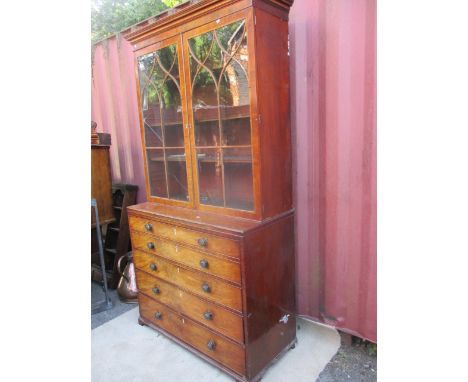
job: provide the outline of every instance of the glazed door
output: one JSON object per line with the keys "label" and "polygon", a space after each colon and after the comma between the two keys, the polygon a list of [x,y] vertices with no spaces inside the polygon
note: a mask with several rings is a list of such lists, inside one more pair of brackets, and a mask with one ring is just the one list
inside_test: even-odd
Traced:
{"label": "glazed door", "polygon": [[147,186],[148,200],[177,205],[193,205],[190,152],[190,137],[186,128],[187,119],[183,107],[185,103],[184,92],[184,80],[182,64],[182,53],[180,47],[180,37],[166,40],[151,46],[139,53],[136,59],[139,83],[139,98],[141,114],[141,125]]}
{"label": "glazed door", "polygon": [[252,50],[249,34],[252,30],[250,13],[226,17],[184,34],[184,55],[186,72],[188,115],[190,115],[195,205],[202,210],[218,210],[223,207],[223,212],[235,215],[256,214],[256,187],[254,180],[257,171],[255,158],[257,150],[255,137],[256,119],[252,118],[253,112],[251,100],[254,87],[252,78],[253,68]]}

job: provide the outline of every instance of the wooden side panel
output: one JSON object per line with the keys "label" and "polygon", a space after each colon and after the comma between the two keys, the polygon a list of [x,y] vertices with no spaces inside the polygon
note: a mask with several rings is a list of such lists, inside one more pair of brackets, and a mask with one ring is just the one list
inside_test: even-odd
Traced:
{"label": "wooden side panel", "polygon": [[[99,217],[100,223],[108,222],[114,220],[114,216],[112,206],[112,185],[110,167],[109,150],[109,146],[102,146],[92,145],[91,150],[91,198],[95,198],[96,200],[99,213]],[[91,221],[92,225],[95,224],[95,214],[92,208],[91,215]]]}
{"label": "wooden side panel", "polygon": [[261,178],[263,219],[292,209],[292,178],[290,112],[289,85],[288,25],[286,21],[260,9],[255,9],[255,39],[257,78],[259,125],[262,171]]}
{"label": "wooden side panel", "polygon": [[143,293],[202,324],[211,328],[240,343],[244,342],[243,329],[243,320],[241,315],[233,313],[216,305],[178,288],[162,280],[155,278],[144,272],[137,270],[136,274],[139,293]]}
{"label": "wooden side panel", "polygon": [[[245,374],[245,366],[244,349],[239,345],[220,336],[188,319],[181,316],[164,306],[142,294],[139,294],[140,310],[140,314],[154,325],[163,329],[182,340],[204,354],[228,367],[239,374]],[[214,344],[212,350],[208,349],[208,344],[211,340]],[[155,318],[158,311],[160,314],[159,319]]]}
{"label": "wooden side panel", "polygon": [[172,241],[162,239],[156,236],[141,233],[134,231],[132,234],[132,243],[134,248],[146,251],[190,267],[199,271],[219,277],[240,284],[241,279],[239,263],[222,257],[212,255],[208,253],[194,250]]}
{"label": "wooden side panel", "polygon": [[[240,312],[242,311],[241,288],[235,286],[206,275],[202,273],[185,268],[162,258],[135,249],[134,254],[134,260],[136,268],[143,270],[157,277],[172,283],[197,295]],[[209,288],[207,292],[203,289],[205,285]]]}
{"label": "wooden side panel", "polygon": [[253,232],[245,238],[244,249],[244,262],[246,305],[245,314],[247,337],[246,341],[247,351],[247,375],[250,379],[260,372],[277,356],[295,340],[296,331],[295,320],[295,292],[294,225],[294,215],[292,213],[282,218],[264,226]]}

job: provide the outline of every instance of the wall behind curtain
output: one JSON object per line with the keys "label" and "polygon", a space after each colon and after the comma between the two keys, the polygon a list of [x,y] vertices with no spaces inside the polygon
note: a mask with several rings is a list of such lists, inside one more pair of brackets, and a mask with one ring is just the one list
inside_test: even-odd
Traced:
{"label": "wall behind curtain", "polygon": [[295,146],[295,174],[294,191],[296,211],[297,298],[300,314],[315,318],[351,333],[373,341],[377,340],[376,307],[376,0],[295,0],[290,16],[292,122]]}
{"label": "wall behind curtain", "polygon": [[[376,0],[295,0],[290,16],[292,121],[294,149],[294,190],[296,213],[297,296],[299,314],[327,323],[364,338],[376,341],[376,75]],[[98,123],[98,131],[112,133],[111,160],[113,181],[139,185],[138,202],[146,201],[141,142],[140,138],[133,58],[130,44],[119,37],[113,37],[99,44],[94,50],[92,92],[92,119]]]}

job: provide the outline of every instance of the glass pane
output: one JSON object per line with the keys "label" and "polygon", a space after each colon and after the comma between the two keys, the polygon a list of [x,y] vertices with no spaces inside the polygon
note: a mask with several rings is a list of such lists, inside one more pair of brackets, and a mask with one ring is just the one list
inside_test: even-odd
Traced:
{"label": "glass pane", "polygon": [[226,206],[231,208],[245,210],[253,210],[253,199],[252,176],[252,167],[251,163],[230,163],[225,164]]}
{"label": "glass pane", "polygon": [[147,156],[148,172],[150,187],[150,192],[152,196],[162,197],[167,198],[166,173],[164,155],[164,149],[147,149]]}
{"label": "glass pane", "polygon": [[251,145],[250,122],[250,118],[237,118],[223,121],[223,146],[242,145]]}
{"label": "glass pane", "polygon": [[199,121],[195,128],[195,143],[197,147],[204,146],[219,146],[220,142],[219,122],[216,120],[214,121]]}
{"label": "glass pane", "polygon": [[[251,139],[249,87],[248,70],[248,51],[245,21],[241,20],[195,37],[189,40],[189,49],[193,115],[195,131],[195,144],[197,148],[197,156],[200,203],[247,210],[253,210],[253,193]],[[199,149],[202,147],[213,147],[213,149]]]}
{"label": "glass pane", "polygon": [[182,200],[188,200],[187,176],[186,167],[186,158],[184,149],[166,149],[167,170],[168,176],[168,184],[169,196],[171,199]]}
{"label": "glass pane", "polygon": [[146,147],[161,147],[163,144],[161,126],[157,125],[153,125],[145,124],[145,143]]}
{"label": "glass pane", "polygon": [[248,146],[248,148],[229,148],[223,149],[223,162],[226,163],[232,163],[230,162],[239,163],[239,162],[246,163],[252,163],[252,157],[251,150]]}
{"label": "glass pane", "polygon": [[167,123],[164,127],[164,133],[166,145],[166,147],[176,147],[183,148],[184,146],[183,124],[177,124],[167,125]]}
{"label": "glass pane", "polygon": [[220,135],[216,85],[213,78],[214,73],[202,68],[197,74],[193,83],[192,101],[195,132],[196,146],[216,146],[220,145]]}
{"label": "glass pane", "polygon": [[197,165],[200,190],[200,203],[209,205],[224,206],[222,172],[222,166],[221,153],[219,149],[197,149]]}
{"label": "glass pane", "polygon": [[247,42],[247,37],[245,31],[245,23],[240,21],[239,22],[226,26],[216,31],[217,40],[220,44],[223,51],[223,70],[220,80],[219,90],[220,96],[220,113],[222,129],[223,145],[250,145],[250,131],[249,88],[247,72],[248,61]]}
{"label": "glass pane", "polygon": [[[176,44],[174,44],[138,58],[138,63],[144,130],[145,146],[152,149],[147,151],[148,174],[151,196],[183,200],[188,200],[187,185],[187,176],[184,143],[184,135],[179,70]],[[183,156],[183,160],[173,160],[175,158]],[[177,148],[177,150],[165,149],[166,148]]]}
{"label": "glass pane", "polygon": [[226,206],[232,208],[246,210],[253,210],[253,189],[252,166],[252,157],[250,148],[230,148],[223,150],[224,173],[225,181],[225,194]]}

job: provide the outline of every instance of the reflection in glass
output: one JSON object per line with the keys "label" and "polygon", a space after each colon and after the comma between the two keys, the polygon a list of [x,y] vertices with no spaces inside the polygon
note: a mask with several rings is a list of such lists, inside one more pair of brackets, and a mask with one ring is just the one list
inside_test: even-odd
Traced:
{"label": "reflection in glass", "polygon": [[252,177],[252,163],[242,163],[230,162],[224,164],[224,169],[226,189],[225,202],[227,207],[244,210],[253,210],[253,200]]}
{"label": "reflection in glass", "polygon": [[146,147],[161,147],[163,144],[161,126],[153,125],[155,126],[145,125],[145,143]]}
{"label": "reflection in glass", "polygon": [[219,206],[224,206],[222,171],[222,164],[220,151],[216,149],[197,149],[197,166],[200,189],[200,203],[205,204]]}
{"label": "reflection in glass", "polygon": [[166,198],[167,196],[166,174],[164,156],[164,150],[160,149],[147,149],[147,159],[148,175],[150,190],[151,195],[155,195]]}
{"label": "reflection in glass", "polygon": [[223,149],[224,174],[225,180],[225,202],[227,207],[244,210],[253,210],[253,204],[252,171],[252,157],[251,150],[248,146],[241,148],[229,148]]}
{"label": "reflection in glass", "polygon": [[164,127],[164,135],[165,139],[166,147],[176,147],[183,148],[184,144],[183,125],[181,124],[166,125]]}
{"label": "reflection in glass", "polygon": [[195,143],[197,147],[204,146],[219,146],[220,142],[220,136],[218,119],[213,121],[207,121],[201,122],[195,126]]}
{"label": "reflection in glass", "polygon": [[[195,131],[195,143],[197,148],[197,156],[200,203],[249,210],[253,210],[253,192],[250,117],[249,83],[248,78],[248,51],[245,19],[192,38],[188,41],[189,49],[193,115]],[[227,148],[240,148],[242,145],[243,152],[229,152]]]}
{"label": "reflection in glass", "polygon": [[187,185],[186,158],[184,149],[166,149],[167,173],[168,184],[169,198],[179,200],[187,200],[188,198]]}
{"label": "reflection in glass", "polygon": [[148,174],[151,196],[182,200],[188,200],[186,164],[185,159],[176,163],[167,159],[170,153],[168,148],[178,148],[177,153],[185,154],[184,145],[184,136],[178,61],[176,45],[171,45],[138,58],[138,65],[140,84],[140,96],[142,104],[142,111],[145,145],[147,149]]}
{"label": "reflection in glass", "polygon": [[245,128],[245,124],[246,122],[244,118],[234,118],[236,119],[223,120],[223,146],[242,145],[251,145],[251,138],[250,129]]}

